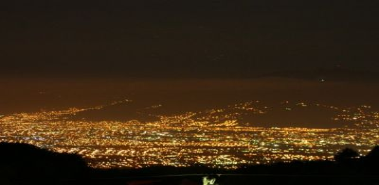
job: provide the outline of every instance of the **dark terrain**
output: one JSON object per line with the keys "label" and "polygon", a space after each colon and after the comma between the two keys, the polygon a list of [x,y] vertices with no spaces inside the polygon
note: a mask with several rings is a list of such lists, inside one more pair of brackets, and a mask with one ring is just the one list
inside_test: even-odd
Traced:
{"label": "dark terrain", "polygon": [[0,143],[0,184],[5,185],[27,185],[54,184],[61,185],[70,184],[119,185],[120,184],[137,185],[190,185],[203,184],[202,179],[207,176],[209,179],[216,178],[215,184],[223,185],[232,184],[279,184],[283,185],[312,184],[349,185],[370,185],[378,184],[379,180],[379,146],[374,147],[366,156],[362,156],[352,149],[347,148],[342,150],[335,155],[335,161],[294,161],[290,163],[278,163],[267,165],[242,166],[236,170],[232,170],[212,169],[197,165],[189,168],[179,168],[158,166],[154,167],[139,169],[111,169],[107,170],[93,169],[87,166],[86,162],[78,155],[58,153],[36,147],[32,145],[17,143]]}

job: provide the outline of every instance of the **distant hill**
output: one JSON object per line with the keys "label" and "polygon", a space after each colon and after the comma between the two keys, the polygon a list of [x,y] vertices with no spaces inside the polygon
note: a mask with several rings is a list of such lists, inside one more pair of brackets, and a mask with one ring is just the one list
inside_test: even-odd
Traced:
{"label": "distant hill", "polygon": [[295,70],[277,71],[272,73],[268,73],[261,76],[266,77],[280,77],[289,78],[302,79],[318,81],[322,82],[331,81],[369,81],[367,82],[374,81],[378,81],[379,79],[379,72],[360,70],[359,70],[335,68],[333,69],[329,69],[307,70]]}

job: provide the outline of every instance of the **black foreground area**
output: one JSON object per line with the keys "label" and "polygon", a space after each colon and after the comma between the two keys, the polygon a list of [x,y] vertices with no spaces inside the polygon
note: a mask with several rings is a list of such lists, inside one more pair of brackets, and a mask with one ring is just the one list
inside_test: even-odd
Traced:
{"label": "black foreground area", "polygon": [[16,143],[0,143],[0,185],[56,185],[82,185],[86,184],[97,185],[217,185],[233,185],[246,184],[269,185],[300,185],[304,184],[315,185],[379,185],[379,146],[374,147],[366,156],[359,157],[352,149],[345,149],[335,155],[335,161],[314,161],[308,162],[298,161],[294,161],[290,163],[278,163],[267,165],[242,166],[236,170],[223,170],[207,168],[202,166],[196,166],[188,168],[163,167],[159,166],[141,169],[118,169],[102,170],[89,168],[86,163],[79,155],[58,153],[36,147],[32,145]]}

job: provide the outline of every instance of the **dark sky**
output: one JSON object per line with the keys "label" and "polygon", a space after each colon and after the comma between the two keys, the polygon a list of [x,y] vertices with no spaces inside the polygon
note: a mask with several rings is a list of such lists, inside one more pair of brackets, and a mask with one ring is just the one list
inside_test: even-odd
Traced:
{"label": "dark sky", "polygon": [[108,76],[133,77],[249,77],[259,74],[285,70],[300,70],[333,69],[338,65],[345,69],[379,71],[379,3],[375,0],[288,0],[157,0],[84,0],[80,1],[60,0],[6,0],[0,2],[0,58],[1,62],[0,73],[4,76],[85,76],[89,77]]}

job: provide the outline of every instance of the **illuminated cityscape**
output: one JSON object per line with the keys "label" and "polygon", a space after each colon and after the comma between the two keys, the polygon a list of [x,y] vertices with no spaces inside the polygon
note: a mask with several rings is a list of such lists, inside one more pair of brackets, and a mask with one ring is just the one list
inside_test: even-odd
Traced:
{"label": "illuminated cityscape", "polygon": [[117,105],[128,105],[133,100],[123,100],[104,105],[86,108],[73,108],[65,110],[43,111],[32,113],[20,113],[0,116],[0,141],[28,143],[60,152],[76,153],[82,155],[92,167],[101,168],[127,167],[134,168],[139,168],[157,165],[183,167],[195,165],[201,165],[218,168],[234,169],[242,165],[263,164],[281,161],[288,162],[295,160],[332,160],[335,153],[345,147],[353,147],[362,154],[366,154],[371,148],[379,143],[379,112],[374,111],[371,106],[365,105],[357,107],[339,107],[314,103],[298,102],[291,103],[287,101],[281,102],[277,108],[285,112],[301,112],[302,109],[320,108],[334,113],[330,120],[336,124],[327,128],[290,127],[272,127],[256,126],[254,118],[246,120],[245,117],[269,114],[275,110],[259,101],[254,101],[239,103],[219,108],[168,115],[152,114],[149,110],[158,109],[165,105],[155,105],[148,107],[141,114],[156,118],[152,121],[131,120],[127,121],[94,121],[84,118],[78,119],[74,116],[84,112],[96,110],[100,111],[105,108]]}
{"label": "illuminated cityscape", "polygon": [[226,185],[230,184],[287,185],[379,185],[379,23],[379,1],[337,0],[297,0],[293,1],[267,0],[89,0],[2,0],[0,7],[0,185]]}

